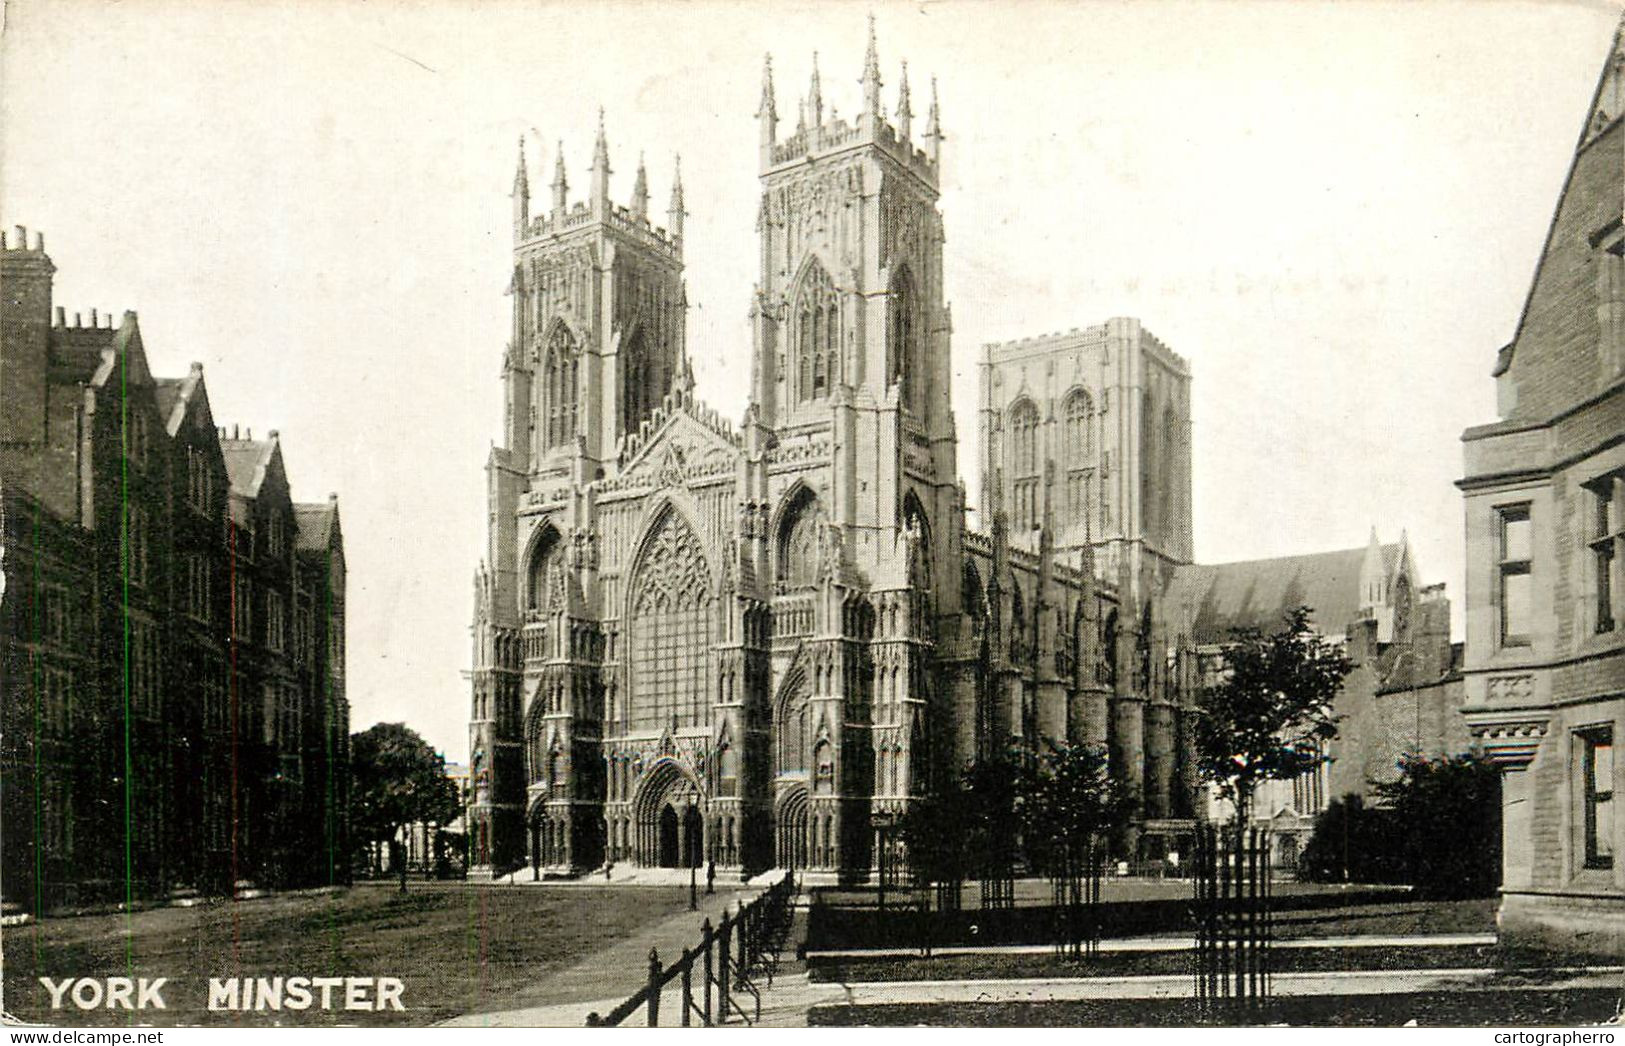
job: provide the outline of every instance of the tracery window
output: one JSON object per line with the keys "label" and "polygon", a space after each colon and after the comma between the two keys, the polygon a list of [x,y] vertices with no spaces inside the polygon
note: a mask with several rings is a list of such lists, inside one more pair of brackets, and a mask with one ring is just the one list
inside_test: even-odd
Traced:
{"label": "tracery window", "polygon": [[1010,439],[1010,472],[1012,477],[1011,520],[1014,529],[1018,532],[1031,530],[1039,522],[1038,505],[1039,467],[1037,445],[1039,418],[1037,407],[1030,399],[1023,398],[1010,408],[1009,417]]}
{"label": "tracery window", "polygon": [[1071,525],[1089,522],[1089,507],[1093,473],[1092,468],[1095,450],[1093,436],[1094,413],[1092,400],[1085,389],[1077,388],[1068,394],[1063,404],[1063,458],[1065,466],[1065,492],[1060,523]]}
{"label": "tracery window", "polygon": [[578,382],[578,354],[576,342],[566,326],[561,323],[555,325],[549,339],[543,365],[546,420],[544,450],[566,445],[574,440],[577,428]]}
{"label": "tracery window", "polygon": [[926,374],[921,348],[922,340],[919,328],[918,300],[909,270],[904,266],[898,270],[892,281],[887,347],[888,351],[888,374],[890,382],[901,386],[901,400],[906,408],[917,413],[924,407]]}
{"label": "tracery window", "polygon": [[622,379],[622,411],[625,431],[634,431],[643,419],[655,397],[651,388],[652,372],[641,324],[633,329],[620,350],[623,362]]}
{"label": "tracery window", "polygon": [[809,490],[803,489],[785,515],[779,534],[778,578],[791,587],[810,585],[816,581],[819,568],[819,529],[824,523],[818,498]]}
{"label": "tracery window", "polygon": [[543,534],[538,537],[535,543],[527,573],[526,598],[526,610],[540,612],[546,609],[548,593],[547,588],[551,568],[558,559],[557,553],[560,546],[557,533],[549,525]]}
{"label": "tracery window", "polygon": [[809,709],[805,680],[801,678],[797,680],[779,707],[775,729],[777,753],[776,768],[779,774],[804,772],[808,769],[807,759],[810,725],[808,721]]}
{"label": "tracery window", "polygon": [[795,401],[808,402],[826,397],[839,379],[840,315],[838,297],[829,274],[815,258],[803,276],[792,305],[794,350]]}
{"label": "tracery window", "polygon": [[633,686],[629,718],[632,728],[693,727],[706,721],[705,703],[709,692],[709,651],[711,636],[711,580],[704,556],[694,532],[678,517],[668,511],[645,550],[634,577],[631,605],[631,645],[629,659]]}

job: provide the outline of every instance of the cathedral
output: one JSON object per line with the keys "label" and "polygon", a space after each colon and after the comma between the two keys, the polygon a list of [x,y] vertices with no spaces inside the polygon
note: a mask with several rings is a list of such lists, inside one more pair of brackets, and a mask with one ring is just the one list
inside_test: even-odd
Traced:
{"label": "cathedral", "polygon": [[489,544],[475,579],[468,822],[473,865],[492,875],[525,866],[569,875],[624,861],[638,866],[821,869],[860,879],[873,868],[880,835],[912,802],[1015,739],[1065,738],[1102,744],[1135,812],[1122,857],[1155,857],[1181,846],[1201,803],[1192,754],[1194,666],[1158,602],[1191,552],[1189,365],[1132,319],[984,348],[979,362],[980,507],[969,506],[950,401],[952,315],[943,293],[943,218],[937,200],[943,139],[934,81],[923,125],[917,128],[905,65],[888,112],[871,24],[859,112],[848,120],[825,106],[816,70],[789,135],[782,135],[769,59],[759,100],[759,278],[751,304],[750,403],[737,427],[696,400],[685,341],[684,200],[679,176],[662,227],[654,223],[641,162],[628,205],[611,202],[609,153],[601,121],[585,199],[572,200],[561,158],[546,206],[534,206],[522,147],[513,190],[512,334],[503,359],[504,425],[487,465]]}

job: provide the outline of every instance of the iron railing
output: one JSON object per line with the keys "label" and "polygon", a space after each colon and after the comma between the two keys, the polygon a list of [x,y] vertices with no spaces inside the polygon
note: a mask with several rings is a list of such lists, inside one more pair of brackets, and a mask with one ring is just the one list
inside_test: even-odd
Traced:
{"label": "iron railing", "polygon": [[771,986],[790,932],[797,889],[794,873],[788,873],[761,895],[730,915],[726,909],[715,927],[708,917],[702,925],[700,943],[684,950],[676,961],[664,966],[655,948],[650,949],[646,984],[603,1016],[590,1012],[585,1023],[589,1027],[615,1027],[641,1008],[646,1008],[646,1026],[659,1027],[662,997],[673,982],[677,982],[681,1027],[725,1025],[736,1018],[750,1025],[760,1019],[761,991]]}
{"label": "iron railing", "polygon": [[1221,1021],[1244,1020],[1263,1011],[1271,993],[1271,920],[1270,843],[1268,831],[1256,828],[1238,831],[1233,828],[1207,825],[1197,829],[1193,867],[1193,913],[1196,930],[1196,997],[1203,1016]]}

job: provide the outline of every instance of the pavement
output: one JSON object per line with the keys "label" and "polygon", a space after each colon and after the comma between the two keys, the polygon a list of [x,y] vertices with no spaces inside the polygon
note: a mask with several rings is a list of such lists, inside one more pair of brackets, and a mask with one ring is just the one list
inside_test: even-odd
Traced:
{"label": "pavement", "polygon": [[[549,975],[516,1000],[517,1005],[500,1011],[469,1013],[442,1023],[446,1027],[584,1027],[588,1013],[607,1013],[645,985],[651,948],[668,964],[700,941],[705,918],[718,925],[725,909],[731,913],[752,900],[778,879],[771,871],[747,882],[725,886],[719,877],[714,895],[705,895],[702,879],[698,912],[679,912],[647,927],[636,935],[601,949],[572,966]],[[662,1011],[674,1025],[679,1020],[678,985],[674,982],[662,996]],[[644,885],[676,885],[653,876]],[[568,888],[563,881],[544,882],[545,887]],[[629,1020],[624,1026],[641,1026],[643,1011],[638,1011],[638,1025]],[[686,871],[680,879],[686,885]]]}
{"label": "pavement", "polygon": [[[1167,1000],[1193,997],[1195,986],[1189,973],[994,979],[939,979],[906,981],[810,980],[805,962],[787,951],[771,988],[763,988],[758,1027],[806,1027],[813,1008],[908,1004],[1035,1003],[1104,1000]],[[1488,967],[1277,973],[1270,978],[1273,994],[1280,997],[1406,995],[1422,992],[1554,992],[1577,989],[1625,989],[1625,966],[1519,970],[1516,975]],[[625,991],[605,992],[605,969],[645,971],[651,943],[664,955],[676,956],[699,939],[694,915],[685,913],[665,920],[635,941],[620,942],[552,978],[534,1004],[464,1016],[444,1023],[461,1027],[582,1027],[589,1013],[607,1013],[638,989],[635,979]],[[1272,949],[1388,949],[1494,945],[1495,934],[1435,934],[1427,935],[1368,935],[1279,940]],[[1195,948],[1189,936],[1123,938],[1101,942],[1102,953],[1182,952]],[[1050,945],[1002,946],[936,947],[936,956],[1050,954]],[[915,949],[815,950],[806,959],[856,959],[917,956]],[[678,1025],[681,1019],[680,987],[674,982],[661,997],[661,1025]],[[797,909],[791,941],[804,939],[807,913],[804,905]],[[639,1007],[620,1026],[646,1027],[646,1008]]]}

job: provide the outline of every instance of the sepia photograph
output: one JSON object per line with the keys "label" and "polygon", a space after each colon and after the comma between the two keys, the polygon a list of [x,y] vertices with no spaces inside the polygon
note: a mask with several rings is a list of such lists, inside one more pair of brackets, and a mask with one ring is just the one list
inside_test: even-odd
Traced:
{"label": "sepia photograph", "polygon": [[1625,22],[1620,0],[1000,0],[608,0],[5,0],[0,21],[0,1021],[9,1042],[41,1030],[211,1029],[814,1028],[1561,1029],[1568,1043],[1609,1043],[1625,1017],[1625,762],[1612,754],[1625,722]]}

